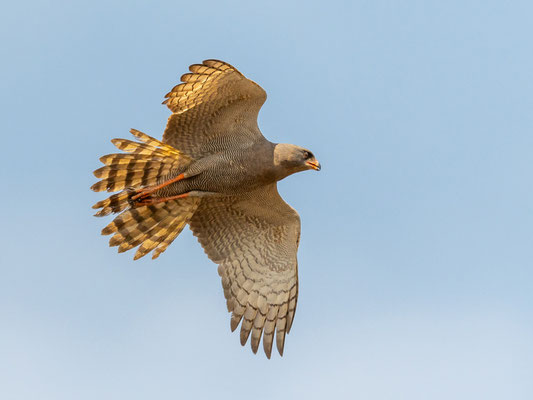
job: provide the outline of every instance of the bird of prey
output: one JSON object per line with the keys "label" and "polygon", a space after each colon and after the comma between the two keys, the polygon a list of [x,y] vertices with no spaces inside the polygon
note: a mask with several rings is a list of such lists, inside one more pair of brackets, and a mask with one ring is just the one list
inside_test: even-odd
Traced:
{"label": "bird of prey", "polygon": [[297,172],[311,169],[320,171],[320,164],[309,150],[290,144],[277,144],[266,140],[257,126],[257,115],[267,95],[258,84],[246,78],[233,66],[219,60],[206,60],[201,64],[191,65],[179,84],[168,93],[164,102],[172,112],[161,141],[136,130],[130,130],[137,140],[113,139],[112,143],[125,153],[105,155],[99,159],[105,165],[93,172],[100,180],[91,187],[95,191],[119,192],[93,205],[98,217],[120,212],[103,230],[102,234],[111,236],[109,243],[121,252],[137,247],[135,260],[153,251],[152,258],[158,257],[188,224],[210,259],[218,265],[233,331],[241,324],[240,336],[241,344],[245,345],[251,333],[251,348],[256,354],[262,335],[264,352],[270,358],[275,335],[277,350],[283,355],[285,335],[290,331],[296,308],[298,291],[297,252],[300,235],[300,219],[298,213],[283,200],[277,189],[277,181]]}

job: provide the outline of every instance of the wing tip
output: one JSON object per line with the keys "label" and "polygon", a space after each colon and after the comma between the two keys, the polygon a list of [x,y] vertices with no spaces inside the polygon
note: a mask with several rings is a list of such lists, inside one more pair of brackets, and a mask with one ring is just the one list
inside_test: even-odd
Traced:
{"label": "wing tip", "polygon": [[265,349],[265,354],[268,360],[269,359],[270,361],[271,357],[271,351],[269,352],[268,353]]}
{"label": "wing tip", "polygon": [[211,68],[217,69],[218,70],[222,72],[229,70],[232,71],[237,72],[242,75],[235,67],[228,63],[224,61],[217,59],[207,59],[202,61],[202,64]]}
{"label": "wing tip", "polygon": [[243,328],[245,327],[241,327],[240,338],[240,342],[242,346],[245,346],[248,340],[251,330],[245,329]]}

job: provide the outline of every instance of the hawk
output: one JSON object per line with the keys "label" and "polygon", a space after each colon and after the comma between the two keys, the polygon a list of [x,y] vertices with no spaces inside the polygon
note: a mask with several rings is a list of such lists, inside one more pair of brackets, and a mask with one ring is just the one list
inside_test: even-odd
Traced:
{"label": "hawk", "polygon": [[263,136],[257,125],[257,115],[267,95],[259,85],[245,77],[233,66],[219,60],[206,60],[201,64],[191,65],[179,84],[168,93],[164,102],[172,112],[161,141],[136,130],[130,131],[137,140],[113,139],[112,143],[125,153],[105,155],[99,159],[105,165],[93,172],[100,181],[91,186],[94,191],[119,192],[95,204],[96,217],[119,213],[102,231],[102,235],[112,235],[108,243],[122,252],[137,247],[134,260],[152,252],[152,258],[157,258],[172,242],[188,224],[210,259],[218,265],[233,331],[241,324],[240,340],[243,347],[251,335],[251,348],[256,354],[262,336],[264,352],[270,359],[274,338],[279,354],[283,355],[285,336],[291,329],[298,297],[297,254],[300,235],[300,219],[298,213],[283,200],[277,189],[277,181],[297,172],[311,169],[320,171],[320,164],[309,150],[290,144],[272,143]]}

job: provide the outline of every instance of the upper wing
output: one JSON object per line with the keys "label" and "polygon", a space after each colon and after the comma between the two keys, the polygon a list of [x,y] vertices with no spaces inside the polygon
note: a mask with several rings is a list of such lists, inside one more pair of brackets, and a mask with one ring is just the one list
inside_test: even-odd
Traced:
{"label": "upper wing", "polygon": [[243,76],[239,71],[227,63],[216,60],[206,60],[201,64],[194,64],[189,67],[191,73],[184,74],[181,78],[182,83],[176,86],[167,94],[164,102],[173,113],[169,119],[163,137],[163,141],[191,156],[197,158],[232,147],[246,146],[263,137],[257,125],[257,115],[266,98],[266,93],[259,85]]}
{"label": "upper wing", "polygon": [[232,313],[230,329],[235,330],[244,316],[241,328],[241,345],[245,344],[251,332],[251,348],[256,353],[262,333],[264,351],[269,359],[271,354],[274,333],[276,329],[276,342],[279,353],[283,354],[285,333],[290,331],[296,307],[298,291],[297,264],[297,251],[300,234],[300,219],[296,211],[282,200],[275,183],[249,193],[243,197],[204,198],[190,221],[191,230],[198,238],[209,258],[219,265],[218,272],[221,277],[228,309]]}

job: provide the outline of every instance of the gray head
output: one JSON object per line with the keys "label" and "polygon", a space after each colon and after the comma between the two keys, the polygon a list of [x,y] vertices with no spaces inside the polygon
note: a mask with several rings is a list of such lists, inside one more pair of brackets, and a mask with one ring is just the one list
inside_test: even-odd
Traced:
{"label": "gray head", "polygon": [[274,151],[274,165],[281,169],[283,175],[286,176],[298,172],[311,169],[318,171],[321,169],[320,163],[316,159],[312,153],[308,150],[298,146],[290,144],[276,144]]}

